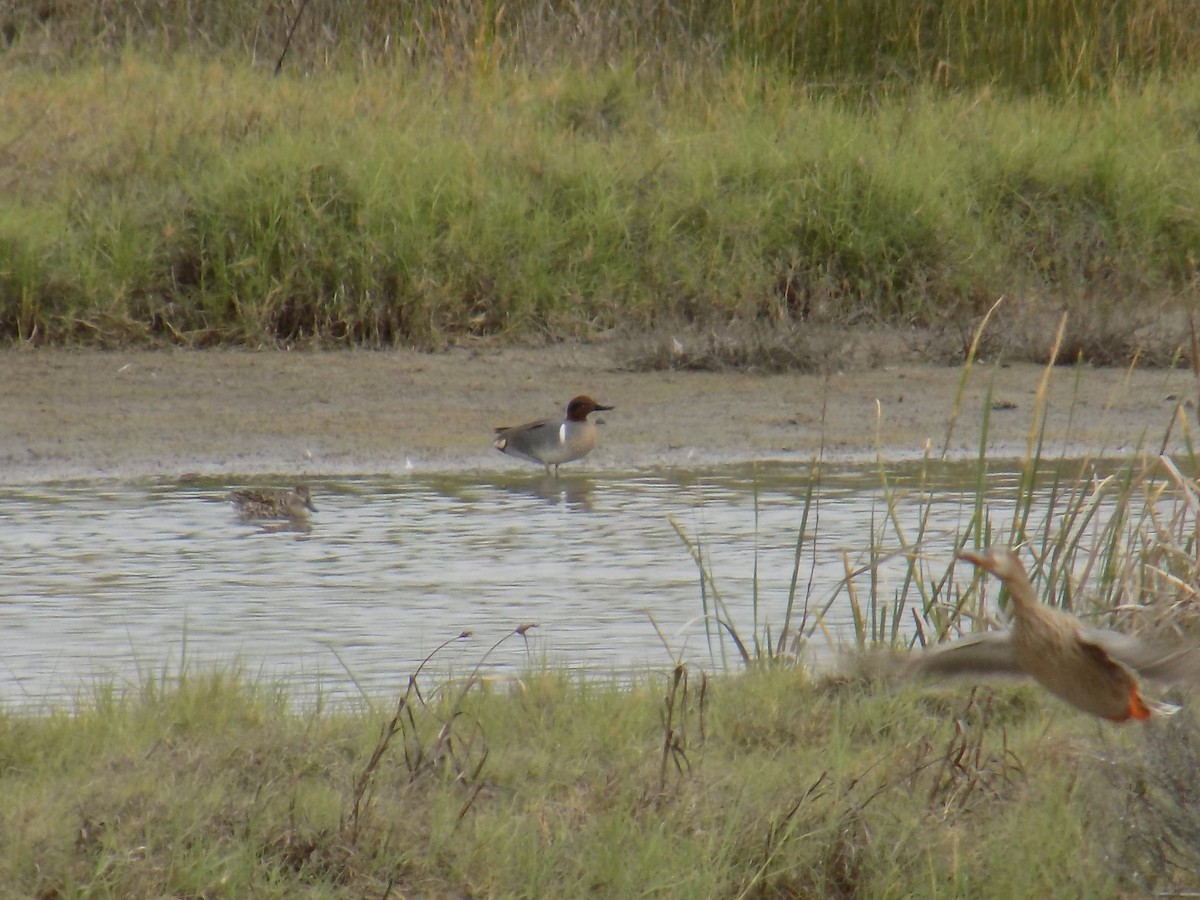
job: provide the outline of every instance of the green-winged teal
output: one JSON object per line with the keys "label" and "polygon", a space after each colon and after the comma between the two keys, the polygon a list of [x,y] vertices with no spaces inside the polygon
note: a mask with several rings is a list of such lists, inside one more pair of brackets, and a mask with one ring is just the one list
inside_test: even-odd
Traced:
{"label": "green-winged teal", "polygon": [[591,412],[610,410],[615,407],[599,404],[588,396],[580,395],[571,400],[567,406],[565,420],[541,420],[514,427],[497,427],[494,445],[501,452],[544,465],[548,475],[553,465],[556,475],[559,464],[584,457],[596,446],[596,427],[587,417]]}

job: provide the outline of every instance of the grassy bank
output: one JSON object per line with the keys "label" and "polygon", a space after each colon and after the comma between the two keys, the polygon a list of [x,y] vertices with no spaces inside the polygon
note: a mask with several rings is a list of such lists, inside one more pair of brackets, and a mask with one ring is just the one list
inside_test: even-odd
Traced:
{"label": "grassy bank", "polygon": [[1166,749],[1182,760],[1200,732],[1191,718],[1148,730],[1101,728],[1028,690],[970,693],[880,692],[852,682],[810,682],[794,668],[703,681],[695,674],[647,676],[632,687],[605,686],[550,672],[529,673],[508,690],[430,689],[423,702],[410,688],[394,720],[384,697],[377,712],[292,711],[277,689],[221,673],[146,684],[129,698],[101,692],[70,714],[0,714],[1,872],[10,893],[23,896],[554,896],[654,894],[677,897],[782,896],[1100,896],[1196,883],[1180,865],[1197,846],[1181,844],[1172,818],[1196,816],[1157,764]]}
{"label": "grassy bank", "polygon": [[793,331],[814,323],[930,325],[963,335],[997,296],[1008,295],[996,334],[1032,356],[1044,352],[1058,310],[1072,309],[1067,343],[1097,362],[1123,361],[1139,350],[1164,362],[1187,345],[1184,313],[1195,303],[1200,224],[1194,110],[1200,103],[1200,79],[1184,78],[1067,99],[914,90],[863,108],[818,96],[768,71],[731,68],[687,82],[654,85],[630,69],[496,71],[479,78],[389,69],[274,78],[250,67],[180,55],[162,64],[131,51],[119,60],[52,71],[8,66],[0,134],[6,157],[0,193],[0,335],[30,343],[301,343],[438,346],[465,337],[587,337],[619,327],[634,332],[681,320],[705,327],[733,321]]}
{"label": "grassy bank", "polygon": [[1097,363],[1190,355],[1185,316],[1196,304],[1200,214],[1195,177],[1200,8],[1187,0],[1070,0],[1018,5],[978,2],[810,2],[568,5],[520,2],[411,5],[292,0],[262,9],[235,2],[16,2],[0,11],[0,152],[0,339],[28,343],[436,346],[468,338],[565,339],[679,326],[721,331],[712,355],[739,365],[814,366],[834,355],[810,325],[930,326],[945,332],[924,343],[928,357],[957,359],[977,317],[999,295],[1009,296],[992,349],[1035,358],[1046,350],[1047,321],[1072,310],[1066,347]]}

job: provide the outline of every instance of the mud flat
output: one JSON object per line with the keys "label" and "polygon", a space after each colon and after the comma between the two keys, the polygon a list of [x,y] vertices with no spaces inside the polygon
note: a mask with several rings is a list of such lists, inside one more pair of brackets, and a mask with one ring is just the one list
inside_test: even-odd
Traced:
{"label": "mud flat", "polygon": [[[928,443],[941,454],[962,375],[960,368],[907,364],[825,375],[624,371],[604,345],[443,352],[132,351],[10,350],[0,354],[0,482],[17,483],[80,477],[175,477],[183,475],[333,474],[514,468],[519,464],[491,450],[491,428],[555,413],[576,393],[588,393],[617,409],[602,415],[600,446],[583,465],[593,468],[634,468],[673,465],[697,466],[760,459],[809,460],[820,448],[827,460],[919,457]],[[1046,446],[1109,456],[1158,450],[1169,433],[1168,449],[1177,449],[1191,420],[1198,388],[1191,374],[1183,371],[1061,368],[1050,374]],[[978,363],[971,371],[949,442],[950,456],[977,454],[983,414],[989,412],[990,455],[1020,457],[1028,438],[1044,368],[1033,365],[992,366]],[[1182,403],[1187,422],[1171,423]]]}

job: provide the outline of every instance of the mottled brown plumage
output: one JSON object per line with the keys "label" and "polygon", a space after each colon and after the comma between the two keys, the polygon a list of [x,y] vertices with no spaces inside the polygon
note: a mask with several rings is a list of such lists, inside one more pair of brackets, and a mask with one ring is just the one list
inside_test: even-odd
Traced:
{"label": "mottled brown plumage", "polygon": [[958,557],[1001,579],[1012,600],[1013,621],[1009,631],[983,633],[933,647],[917,655],[909,664],[910,673],[929,676],[980,674],[1023,675],[1032,677],[1052,693],[1081,710],[1113,721],[1142,720],[1176,711],[1173,706],[1143,698],[1138,676],[1162,682],[1196,680],[1200,675],[1200,644],[1179,642],[1150,642],[1117,632],[1087,627],[1072,615],[1039,602],[1023,566],[1014,552],[1006,547],[993,547],[981,553],[965,551]]}
{"label": "mottled brown plumage", "polygon": [[309,511],[315,512],[316,508],[312,501],[309,487],[297,484],[292,490],[279,489],[273,490],[241,490],[231,491],[226,498],[232,502],[242,518],[249,520],[276,519],[294,520],[307,520]]}

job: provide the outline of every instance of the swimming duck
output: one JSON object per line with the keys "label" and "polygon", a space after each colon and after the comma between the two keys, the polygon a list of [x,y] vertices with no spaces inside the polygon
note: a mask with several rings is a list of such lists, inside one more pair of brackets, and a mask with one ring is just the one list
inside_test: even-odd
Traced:
{"label": "swimming duck", "polygon": [[233,503],[241,517],[248,520],[271,519],[304,520],[308,518],[310,511],[318,511],[312,502],[309,487],[302,485],[298,485],[291,489],[255,490],[251,489],[231,491],[226,498]]}

